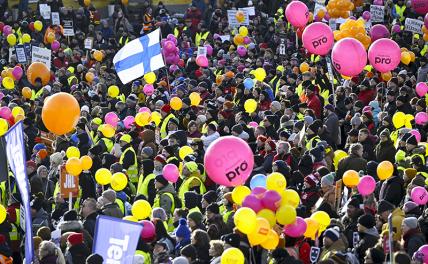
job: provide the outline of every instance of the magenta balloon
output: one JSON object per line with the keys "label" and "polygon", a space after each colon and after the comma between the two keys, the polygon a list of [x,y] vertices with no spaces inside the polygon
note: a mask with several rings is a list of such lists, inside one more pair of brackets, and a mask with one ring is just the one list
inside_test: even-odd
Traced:
{"label": "magenta balloon", "polygon": [[146,112],[151,113],[151,110],[147,107],[142,107],[139,109],[139,113],[142,112]]}
{"label": "magenta balloon", "polygon": [[428,194],[427,190],[423,187],[419,186],[415,187],[411,190],[411,198],[416,204],[421,205],[425,205],[428,201]]}
{"label": "magenta balloon", "polygon": [[252,121],[248,123],[249,126],[254,128],[258,127],[258,123],[254,121]]}
{"label": "magenta balloon", "polygon": [[428,27],[428,13],[427,13],[424,18],[424,24],[427,29]]}
{"label": "magenta balloon", "polygon": [[208,67],[208,60],[206,56],[200,55],[196,58],[196,64],[201,67]]}
{"label": "magenta balloon", "polygon": [[351,77],[360,74],[366,65],[367,63],[367,54],[363,45],[357,40],[353,38],[344,38],[337,42],[334,46],[332,52],[332,58],[333,64],[335,68],[340,74]]}
{"label": "magenta balloon", "polygon": [[266,191],[263,198],[262,199],[262,206],[263,204],[264,208],[269,209],[275,212],[280,205],[281,199],[282,199],[281,195],[277,192],[273,190],[269,190],[267,191]]}
{"label": "magenta balloon", "polygon": [[244,38],[244,44],[248,45],[249,44],[251,43],[251,39],[247,36],[245,37]]}
{"label": "magenta balloon", "polygon": [[20,80],[23,75],[23,69],[20,67],[14,67],[12,71],[12,73],[13,77],[17,80]]}
{"label": "magenta balloon", "polygon": [[371,16],[371,13],[368,11],[364,11],[362,15],[363,19],[367,20],[366,21],[370,20]]}
{"label": "magenta balloon", "polygon": [[326,12],[324,18],[327,22],[328,21],[330,20],[330,16],[328,12]]}
{"label": "magenta balloon", "polygon": [[382,38],[388,38],[390,37],[390,33],[387,27],[381,24],[377,24],[372,27],[370,31],[370,34],[372,42]]}
{"label": "magenta balloon", "polygon": [[250,208],[257,213],[258,212],[263,209],[263,205],[261,200],[259,199],[254,195],[250,194],[251,195],[246,196],[243,201],[242,204],[243,207],[247,207]]}
{"label": "magenta balloon", "polygon": [[210,44],[207,44],[203,46],[205,47],[207,51],[207,55],[210,56],[212,56],[213,52],[213,48]]}
{"label": "magenta balloon", "polygon": [[166,41],[165,42],[163,48],[165,51],[166,52],[170,53],[174,52],[176,47],[175,46],[175,45],[172,41],[168,40]]}
{"label": "magenta balloon", "polygon": [[244,57],[247,53],[247,51],[245,47],[243,46],[238,46],[237,51],[237,52],[239,56]]}
{"label": "magenta balloon", "polygon": [[56,51],[57,50],[60,48],[60,43],[56,40],[54,40],[51,45],[52,50]]}
{"label": "magenta balloon", "polygon": [[418,125],[425,125],[428,121],[428,114],[425,112],[418,112],[415,116],[415,123]]}
{"label": "magenta balloon", "polygon": [[423,82],[419,82],[419,84],[418,82],[415,89],[417,94],[417,95],[421,97],[425,96],[425,95],[428,91],[428,86],[427,84]]}
{"label": "magenta balloon", "polygon": [[251,194],[256,196],[256,197],[260,199],[265,196],[264,195],[264,194],[267,190],[263,187],[256,187],[252,190]]}
{"label": "magenta balloon", "polygon": [[303,2],[297,1],[293,1],[287,5],[285,12],[286,17],[288,21],[289,22],[294,26],[300,28],[300,27],[304,27],[307,23],[309,19],[309,12],[308,8]]}
{"label": "magenta balloon", "polygon": [[123,121],[124,125],[126,129],[130,129],[132,125],[135,121],[135,118],[132,116],[127,116]]}
{"label": "magenta balloon", "polygon": [[357,186],[358,191],[361,195],[366,196],[367,196],[374,192],[374,191],[376,187],[376,182],[374,178],[368,175],[361,177],[359,182]]}
{"label": "magenta balloon", "polygon": [[374,0],[373,4],[376,5],[380,5],[380,6],[384,5],[383,2],[383,0]]}
{"label": "magenta balloon", "polygon": [[401,51],[399,46],[394,40],[382,38],[375,41],[370,47],[368,53],[368,58],[372,66],[377,70],[382,73],[388,72],[393,70],[399,65],[401,57]]}
{"label": "magenta balloon", "polygon": [[422,261],[424,263],[428,263],[428,245],[424,245],[420,247],[415,254],[416,255],[418,256],[418,260]]}
{"label": "magenta balloon", "polygon": [[392,32],[395,33],[400,33],[401,31],[401,29],[400,25],[396,24],[392,27]]}
{"label": "magenta balloon", "polygon": [[112,112],[110,112],[106,114],[104,118],[106,124],[110,124],[111,126],[116,127],[119,120],[119,119],[116,113]]}
{"label": "magenta balloon", "polygon": [[6,37],[7,36],[12,33],[12,27],[8,25],[5,25],[3,28],[3,33]]}
{"label": "magenta balloon", "polygon": [[412,8],[414,9],[416,13],[423,15],[427,14],[428,12],[428,1],[424,0],[412,0],[411,3]]}
{"label": "magenta balloon", "polygon": [[143,88],[143,91],[145,95],[151,96],[154,92],[154,86],[151,84],[145,84]]}
{"label": "magenta balloon", "polygon": [[416,129],[413,129],[409,132],[413,135],[414,135],[418,143],[421,141],[421,136],[420,132]]}
{"label": "magenta balloon", "polygon": [[142,221],[138,222],[143,225],[143,228],[141,232],[141,238],[146,242],[150,242],[155,236],[155,228],[154,224],[150,221],[146,220],[142,220]]}
{"label": "magenta balloon", "polygon": [[295,223],[284,226],[284,232],[287,236],[295,238],[301,237],[306,232],[307,226],[307,225],[303,218],[299,217],[296,217]]}
{"label": "magenta balloon", "polygon": [[[1,91],[0,94],[0,100],[4,98],[4,95]],[[2,80],[1,76],[0,78],[0,82]]]}
{"label": "magenta balloon", "polygon": [[326,55],[330,51],[333,46],[334,42],[334,35],[331,29],[327,24],[319,22],[315,22],[306,27],[302,35],[303,46],[307,49],[310,53],[318,55]]}
{"label": "magenta balloon", "polygon": [[9,107],[5,106],[1,107],[0,108],[0,117],[7,120],[11,118],[12,117],[12,113]]}
{"label": "magenta balloon", "polygon": [[163,168],[162,173],[165,179],[169,181],[174,183],[178,180],[179,176],[179,170],[175,164],[168,164]]}
{"label": "magenta balloon", "polygon": [[179,70],[179,67],[176,65],[174,64],[169,67],[169,72],[172,73],[173,73],[177,70]]}

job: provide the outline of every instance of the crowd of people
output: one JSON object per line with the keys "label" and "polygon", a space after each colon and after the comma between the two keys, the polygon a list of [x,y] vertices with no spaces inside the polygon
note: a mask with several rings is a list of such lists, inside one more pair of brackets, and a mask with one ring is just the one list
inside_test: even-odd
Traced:
{"label": "crowd of people", "polygon": [[[213,263],[224,263],[222,253],[231,248],[237,248],[243,253],[246,263],[317,263],[330,264],[353,263],[428,263],[419,249],[428,242],[427,207],[412,200],[412,190],[417,187],[426,188],[428,173],[426,162],[427,122],[415,122],[417,113],[428,113],[426,97],[416,94],[416,85],[428,81],[427,46],[422,35],[403,30],[406,17],[422,20],[404,0],[385,1],[384,24],[391,30],[396,23],[403,29],[391,34],[391,38],[416,56],[409,64],[401,63],[388,78],[369,67],[357,76],[350,78],[328,73],[327,57],[311,55],[303,48],[299,32],[288,23],[284,13],[289,1],[241,0],[208,1],[194,0],[183,16],[175,14],[161,2],[153,7],[145,0],[140,15],[130,11],[126,1],[116,1],[113,14],[106,18],[88,1],[79,1],[81,8],[73,10],[64,6],[61,0],[39,0],[37,5],[48,4],[53,12],[59,12],[61,21],[72,19],[75,35],[66,37],[61,27],[42,17],[38,9],[21,10],[15,18],[7,0],[1,2],[0,19],[2,26],[10,25],[20,44],[25,33],[31,36],[31,45],[52,48],[46,35],[52,31],[61,47],[52,51],[51,78],[46,86],[40,81],[33,83],[25,75],[15,81],[14,89],[0,89],[0,107],[22,107],[27,159],[26,169],[31,188],[31,209],[33,234],[25,233],[20,226],[20,194],[7,168],[0,168],[0,173],[9,174],[8,180],[0,185],[2,203],[7,209],[7,218],[0,226],[0,258],[3,263],[22,263],[24,236],[32,236],[35,250],[33,263],[101,264],[106,262],[99,254],[92,253],[97,216],[102,215],[131,220],[133,203],[140,200],[148,201],[153,209],[148,219],[155,227],[155,236],[139,240],[133,263]],[[300,200],[296,206],[297,217],[306,218],[319,211],[327,213],[332,222],[316,236],[289,237],[275,218],[272,226],[279,238],[278,246],[269,250],[253,243],[236,226],[233,215],[243,204],[232,195],[237,188],[218,185],[207,175],[204,164],[205,151],[218,139],[230,135],[246,141],[254,154],[254,168],[246,183],[249,188],[253,178],[277,172],[285,177],[288,189],[296,191]],[[153,95],[143,91],[148,80],[141,78],[123,85],[114,70],[113,57],[127,43],[158,28],[163,38],[175,35],[180,60],[156,71]],[[79,103],[81,116],[73,132],[54,137],[44,124],[41,114],[46,97],[63,91],[74,96]],[[60,173],[70,151],[77,148],[81,156],[89,156],[93,165],[79,175],[79,195],[71,200],[61,195],[59,184]],[[246,54],[239,54],[233,37],[238,29],[229,26],[227,10],[254,6],[255,14],[250,16]],[[349,186],[341,180],[350,169],[376,180],[375,191],[365,195],[355,186]],[[128,184],[122,191],[115,191],[109,184],[102,186],[94,176],[104,167],[113,174],[121,172],[127,176]],[[4,79],[9,69],[21,66],[3,34],[0,38],[0,65]],[[144,112],[159,113],[159,118],[140,126],[135,122],[124,125],[125,118],[139,113],[144,107]],[[208,55],[208,68],[197,65],[198,47],[212,46],[212,55]],[[179,168],[180,176],[174,184],[163,175],[164,167],[171,163]],[[105,131],[105,115],[113,111],[120,119],[112,134]],[[385,161],[393,164],[393,173],[387,180],[379,176],[379,164]],[[361,1],[351,13],[356,19],[370,9],[371,1]],[[254,79],[254,71],[262,67],[267,75],[263,81]],[[246,102],[253,98],[257,104],[256,111],[248,111]],[[177,111],[170,101],[174,95],[183,102]],[[313,261],[310,247],[320,247],[319,256]],[[195,105],[188,95],[195,92],[201,97]],[[111,97],[110,86],[118,86],[120,94]],[[85,49],[86,38],[93,38],[92,50]],[[303,0],[312,13],[316,2]],[[35,20],[43,23],[42,31],[34,30]],[[32,96],[23,96],[24,86],[31,88]],[[94,58],[95,51],[102,51],[102,60]],[[403,113],[407,121],[398,120],[397,113]],[[13,118],[7,121],[10,128],[17,120]]]}

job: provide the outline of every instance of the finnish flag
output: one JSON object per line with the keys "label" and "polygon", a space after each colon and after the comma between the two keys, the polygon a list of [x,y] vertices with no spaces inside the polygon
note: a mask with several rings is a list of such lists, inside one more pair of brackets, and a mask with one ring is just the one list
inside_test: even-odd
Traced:
{"label": "finnish flag", "polygon": [[154,31],[137,39],[131,41],[119,50],[113,58],[115,69],[119,77],[123,84],[129,83],[129,82],[142,76],[147,73],[154,71],[165,66],[161,52],[160,37],[160,28]]}

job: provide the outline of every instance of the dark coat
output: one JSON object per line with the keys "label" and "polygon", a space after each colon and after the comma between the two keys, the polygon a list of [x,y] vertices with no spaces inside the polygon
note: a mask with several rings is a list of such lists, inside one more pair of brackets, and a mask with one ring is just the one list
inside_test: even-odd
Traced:
{"label": "dark coat", "polygon": [[355,252],[358,259],[359,259],[360,263],[364,263],[364,258],[366,254],[366,250],[375,246],[379,240],[379,236],[376,229],[372,228],[363,233],[359,233],[360,238],[359,242],[355,248]]}
{"label": "dark coat", "polygon": [[423,234],[417,229],[412,229],[407,232],[403,237],[404,243],[404,248],[408,255],[411,256],[423,245],[426,243]]}
{"label": "dark coat", "polygon": [[381,142],[376,145],[375,149],[376,161],[381,162],[386,160],[392,162],[390,163],[394,163],[395,161],[395,159],[396,149],[392,140],[389,139],[385,142]]}
{"label": "dark coat", "polygon": [[380,200],[384,199],[393,204],[398,208],[400,204],[406,193],[406,190],[404,186],[404,180],[399,176],[397,176],[393,175],[393,176],[383,182],[380,192],[379,198]]}
{"label": "dark coat", "polygon": [[346,171],[351,169],[357,171],[357,172],[361,170],[365,171],[366,170],[367,162],[364,158],[361,158],[353,154],[350,154],[349,156],[339,161],[338,168],[335,179],[336,181],[343,178],[342,177],[343,175]]}
{"label": "dark coat", "polygon": [[95,228],[96,224],[96,219],[98,215],[98,213],[96,212],[87,216],[85,220],[83,222],[83,226],[86,231],[93,237],[94,237]]}
{"label": "dark coat", "polygon": [[363,146],[363,150],[364,150],[363,154],[363,158],[367,160],[373,160],[375,159],[374,148],[375,148],[373,143],[372,138],[371,140],[369,136],[367,139],[362,142],[360,142]]}

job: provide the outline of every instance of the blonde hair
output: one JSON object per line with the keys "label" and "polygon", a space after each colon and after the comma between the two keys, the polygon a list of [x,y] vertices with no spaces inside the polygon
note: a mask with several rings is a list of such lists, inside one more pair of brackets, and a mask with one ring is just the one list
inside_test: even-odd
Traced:
{"label": "blonde hair", "polygon": [[220,240],[211,240],[210,243],[210,247],[214,249],[216,256],[214,257],[221,256],[224,250],[224,242]]}
{"label": "blonde hair", "polygon": [[51,255],[57,256],[56,263],[59,264],[65,264],[65,261],[64,256],[60,249],[52,242],[48,241],[43,241],[40,243],[39,250],[39,258],[40,260],[48,256],[53,256]]}

